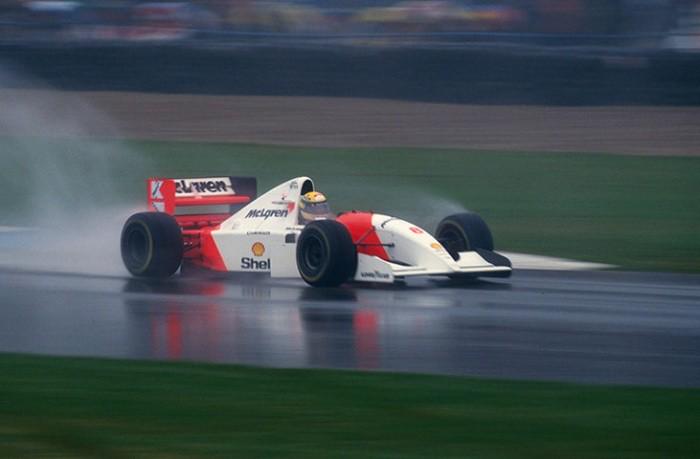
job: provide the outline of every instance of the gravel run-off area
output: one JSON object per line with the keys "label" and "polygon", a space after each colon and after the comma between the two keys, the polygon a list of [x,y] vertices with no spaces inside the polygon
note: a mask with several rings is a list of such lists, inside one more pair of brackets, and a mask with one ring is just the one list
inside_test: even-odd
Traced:
{"label": "gravel run-off area", "polygon": [[[372,99],[303,97],[184,95],[120,92],[70,92],[43,90],[0,90],[0,104],[6,118],[32,100],[32,107],[53,113],[59,119],[87,109],[104,117],[110,123],[89,123],[79,131],[81,135],[144,139],[206,141],[322,147],[427,147],[534,152],[578,152],[653,155],[700,156],[700,107],[656,107],[644,106],[566,107],[441,104]],[[1,123],[0,135],[16,134],[7,123]]]}

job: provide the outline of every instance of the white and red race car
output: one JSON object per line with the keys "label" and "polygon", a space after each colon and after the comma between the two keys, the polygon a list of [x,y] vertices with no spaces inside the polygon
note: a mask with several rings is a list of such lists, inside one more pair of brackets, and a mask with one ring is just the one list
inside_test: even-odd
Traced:
{"label": "white and red race car", "polygon": [[195,268],[226,272],[249,272],[266,273],[279,278],[301,278],[312,286],[336,286],[350,281],[390,283],[413,276],[490,277],[508,277],[512,270],[510,260],[494,251],[492,236],[487,224],[475,213],[464,213],[448,216],[441,221],[434,236],[418,226],[398,218],[371,212],[353,211],[332,215],[321,193],[316,192],[313,181],[307,177],[294,177],[256,198],[257,179],[249,177],[212,177],[205,178],[172,179],[152,178],[147,180],[149,212],[134,213],[126,222],[121,233],[121,252],[124,263],[129,272],[138,277],[169,277],[182,267],[182,272]]}

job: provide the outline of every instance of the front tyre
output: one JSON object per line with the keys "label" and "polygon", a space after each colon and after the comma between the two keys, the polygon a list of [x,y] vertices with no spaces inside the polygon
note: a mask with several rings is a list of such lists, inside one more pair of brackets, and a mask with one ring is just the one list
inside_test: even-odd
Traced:
{"label": "front tyre", "polygon": [[459,259],[459,252],[471,251],[478,249],[493,251],[494,247],[492,235],[490,230],[486,223],[478,214],[470,212],[466,212],[448,216],[441,221],[436,230],[436,238],[445,248],[455,261]]}
{"label": "front tyre", "polygon": [[143,212],[132,215],[125,223],[121,235],[121,255],[125,266],[132,275],[139,277],[162,278],[169,277],[175,273],[181,264],[183,256],[183,242],[182,235],[179,225],[171,215],[157,212]]}
{"label": "front tyre", "polygon": [[302,279],[309,284],[316,287],[335,287],[347,281],[354,276],[357,266],[357,255],[356,248],[348,231],[345,226],[335,220],[318,220],[308,224],[301,233],[297,242],[296,255],[297,266]]}

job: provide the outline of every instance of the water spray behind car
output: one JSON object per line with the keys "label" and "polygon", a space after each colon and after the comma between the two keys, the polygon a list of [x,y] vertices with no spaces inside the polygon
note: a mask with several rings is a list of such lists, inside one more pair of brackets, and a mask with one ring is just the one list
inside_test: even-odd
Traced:
{"label": "water spray behind car", "polygon": [[[0,67],[0,134],[3,138],[0,149],[3,164],[0,174],[5,196],[0,198],[0,227],[20,227],[27,230],[13,232],[12,237],[3,237],[0,246],[0,265],[18,268],[58,271],[120,274],[124,272],[119,257],[119,251],[113,242],[122,221],[132,210],[124,201],[124,190],[132,183],[141,185],[143,172],[147,167],[142,157],[119,141],[119,132],[109,118],[96,109],[73,95],[69,98],[33,79]],[[38,89],[11,89],[19,86]]]}
{"label": "water spray behind car", "polygon": [[345,208],[363,208],[392,215],[401,215],[427,230],[434,230],[438,223],[444,216],[469,211],[463,205],[456,201],[442,196],[436,195],[424,189],[393,181],[389,183],[383,180],[372,177],[365,178],[357,177],[347,183],[334,183],[330,186],[321,189],[332,189],[332,196],[338,196],[338,198],[353,197],[346,205],[334,206],[334,210],[341,210]]}

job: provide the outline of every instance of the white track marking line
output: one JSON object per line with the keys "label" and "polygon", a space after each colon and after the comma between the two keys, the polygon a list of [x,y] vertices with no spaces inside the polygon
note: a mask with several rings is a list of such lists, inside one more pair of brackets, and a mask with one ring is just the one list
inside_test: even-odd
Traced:
{"label": "white track marking line", "polygon": [[510,252],[503,252],[496,250],[510,259],[514,269],[560,270],[565,271],[590,270],[596,270],[613,268],[616,266],[607,264],[580,261],[554,257]]}
{"label": "white track marking line", "polygon": [[33,228],[25,227],[1,226],[0,224],[0,233],[22,232],[34,231],[37,229]]}

